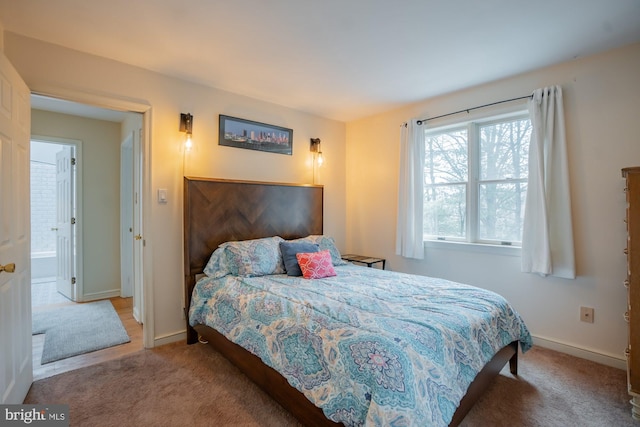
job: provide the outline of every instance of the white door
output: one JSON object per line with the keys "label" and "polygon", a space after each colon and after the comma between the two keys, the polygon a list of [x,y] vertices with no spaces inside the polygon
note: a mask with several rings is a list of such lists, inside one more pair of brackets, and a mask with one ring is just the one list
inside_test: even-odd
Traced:
{"label": "white door", "polygon": [[134,249],[133,218],[134,220],[133,195],[134,191],[133,184],[133,139],[134,133],[132,132],[121,144],[120,202],[121,212],[120,230],[121,242],[121,297],[125,298],[134,296],[134,261],[133,257]]}
{"label": "white door", "polygon": [[73,154],[74,150],[72,146],[63,145],[60,151],[56,153],[56,194],[57,198],[56,219],[57,224],[56,249],[57,268],[56,281],[57,291],[72,301],[76,301],[75,282],[75,240],[74,236],[75,223],[74,194],[73,169],[75,160]]}
{"label": "white door", "polygon": [[133,315],[138,323],[144,323],[143,316],[145,308],[143,302],[143,248],[145,243],[143,237],[143,226],[142,191],[143,185],[142,178],[143,174],[144,154],[142,147],[142,131],[141,129],[134,135],[133,142],[133,186],[134,190],[133,205],[134,244],[133,253],[134,278]]}
{"label": "white door", "polygon": [[31,322],[30,221],[30,186],[29,182],[30,134],[30,94],[28,88],[5,56],[0,52],[0,262],[2,266],[0,274],[0,404],[15,404],[22,403],[33,380]]}

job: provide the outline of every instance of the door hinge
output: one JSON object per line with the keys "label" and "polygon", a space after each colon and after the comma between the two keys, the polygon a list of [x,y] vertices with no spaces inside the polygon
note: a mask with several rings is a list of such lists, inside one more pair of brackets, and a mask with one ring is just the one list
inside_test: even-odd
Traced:
{"label": "door hinge", "polygon": [[76,165],[77,161],[76,158],[71,158],[71,164],[72,166]]}
{"label": "door hinge", "polygon": [[71,224],[76,224],[76,219],[77,218],[73,217],[71,219]]}
{"label": "door hinge", "polygon": [[71,280],[71,284],[74,285],[76,284],[76,277],[72,277]]}

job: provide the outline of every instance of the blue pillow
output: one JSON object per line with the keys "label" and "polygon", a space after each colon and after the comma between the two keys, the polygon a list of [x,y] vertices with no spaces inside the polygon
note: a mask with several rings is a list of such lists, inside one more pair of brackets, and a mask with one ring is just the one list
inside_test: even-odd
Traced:
{"label": "blue pillow", "polygon": [[302,242],[313,243],[318,244],[320,250],[329,250],[331,255],[333,266],[339,266],[348,264],[347,262],[341,259],[341,255],[338,249],[335,244],[335,240],[331,237],[323,235],[310,235],[303,238],[292,240],[287,241],[290,242]]}
{"label": "blue pillow", "polygon": [[283,259],[286,272],[288,276],[301,276],[303,275],[297,260],[296,255],[298,253],[311,253],[319,251],[319,245],[314,243],[304,242],[290,243],[292,242],[280,242],[280,250]]}

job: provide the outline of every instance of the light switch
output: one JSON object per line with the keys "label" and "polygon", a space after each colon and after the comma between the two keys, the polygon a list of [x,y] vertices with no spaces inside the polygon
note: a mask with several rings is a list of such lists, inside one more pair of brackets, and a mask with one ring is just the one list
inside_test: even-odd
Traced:
{"label": "light switch", "polygon": [[158,189],[158,203],[162,204],[166,204],[167,202],[167,189]]}

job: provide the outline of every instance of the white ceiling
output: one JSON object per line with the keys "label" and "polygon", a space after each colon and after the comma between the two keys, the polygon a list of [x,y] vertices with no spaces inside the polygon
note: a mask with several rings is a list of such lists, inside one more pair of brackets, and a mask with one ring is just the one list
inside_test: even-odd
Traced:
{"label": "white ceiling", "polygon": [[348,121],[442,94],[640,41],[640,0],[247,0],[118,0],[98,1],[76,0],[0,0],[0,19],[5,30],[138,66],[161,73],[338,120]]}

